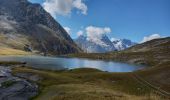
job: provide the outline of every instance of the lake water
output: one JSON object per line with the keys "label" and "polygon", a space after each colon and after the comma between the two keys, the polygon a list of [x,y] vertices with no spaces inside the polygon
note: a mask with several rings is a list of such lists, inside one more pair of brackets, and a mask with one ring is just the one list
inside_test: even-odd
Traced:
{"label": "lake water", "polygon": [[111,61],[97,60],[86,59],[78,58],[70,58],[56,57],[52,57],[34,56],[0,56],[0,61],[16,61],[27,62],[27,65],[30,66],[37,68],[43,69],[56,70],[66,69],[83,68],[95,68],[103,71],[114,72],[130,72],[142,69],[144,68],[144,66],[128,64],[124,63],[115,62]]}

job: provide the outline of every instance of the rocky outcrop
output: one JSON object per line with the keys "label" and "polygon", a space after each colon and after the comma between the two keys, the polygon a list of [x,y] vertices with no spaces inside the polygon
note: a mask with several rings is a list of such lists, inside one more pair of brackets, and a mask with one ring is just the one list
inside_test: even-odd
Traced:
{"label": "rocky outcrop", "polygon": [[[0,66],[0,100],[28,100],[30,99],[38,94],[38,85],[32,82],[30,82],[25,79],[23,79],[27,77],[21,78],[19,77],[22,75],[18,75],[18,78],[17,76],[13,76],[11,73],[11,67],[4,66],[6,67]],[[29,76],[30,78],[30,75]],[[32,76],[33,78],[33,75]]]}

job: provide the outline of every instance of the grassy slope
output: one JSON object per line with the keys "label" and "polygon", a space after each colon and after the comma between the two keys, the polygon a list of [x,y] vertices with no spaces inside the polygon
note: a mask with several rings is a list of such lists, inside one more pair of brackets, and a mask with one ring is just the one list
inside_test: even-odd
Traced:
{"label": "grassy slope", "polygon": [[25,44],[29,44],[29,43],[26,38],[26,36],[18,35],[14,34],[16,35],[13,34],[7,35],[0,33],[0,55],[29,55],[32,53],[26,52],[23,50]]}
{"label": "grassy slope", "polygon": [[94,69],[76,69],[68,71],[47,71],[39,70],[28,68],[20,68],[18,67],[13,70],[14,74],[17,73],[30,73],[38,75],[42,78],[41,80],[37,82],[39,84],[40,88],[40,94],[35,98],[33,99],[38,100],[131,100],[133,97],[133,100],[159,100],[164,99],[159,96],[154,94],[152,88],[150,88],[144,85],[137,81],[136,82],[136,78],[131,74],[133,73],[110,73],[104,72]]}
{"label": "grassy slope", "polygon": [[152,66],[155,68],[151,68],[144,71],[138,71],[137,73],[138,75],[146,80],[157,87],[166,91],[170,93],[170,62],[165,62],[156,66]]}
{"label": "grassy slope", "polygon": [[[70,51],[72,53],[77,50],[77,52],[78,52],[82,51],[74,43],[70,43],[64,39],[57,36],[55,32],[44,26],[40,25],[38,25],[40,29],[38,30],[41,30],[40,34],[34,34],[34,35],[30,37],[21,33],[20,34],[14,33],[11,32],[10,34],[8,33],[6,34],[0,33],[0,55],[26,55],[31,54],[24,51],[25,44],[26,45],[30,45],[33,49],[34,47],[33,52],[35,53],[39,53],[43,50],[41,49],[46,49],[50,50],[47,52],[52,55],[61,54],[62,54],[66,53]],[[58,42],[59,44],[58,43],[59,48],[56,50],[57,51],[53,50],[53,43],[54,43],[57,45]],[[38,37],[41,40],[37,40]],[[51,43],[52,43],[52,44],[48,44]],[[38,41],[40,42],[37,42]],[[60,50],[61,49],[63,50]]]}
{"label": "grassy slope", "polygon": [[0,55],[30,55],[31,53],[30,52],[26,52],[21,50],[10,48],[4,47],[0,47]]}

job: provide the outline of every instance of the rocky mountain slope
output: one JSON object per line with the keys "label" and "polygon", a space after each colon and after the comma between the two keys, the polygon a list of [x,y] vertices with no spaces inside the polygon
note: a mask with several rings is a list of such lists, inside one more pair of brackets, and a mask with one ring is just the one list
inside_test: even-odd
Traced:
{"label": "rocky mountain slope", "polygon": [[130,41],[132,40],[124,39],[116,39],[112,41],[113,44],[115,48],[119,51],[124,50],[128,48],[137,44],[137,43]]}
{"label": "rocky mountain slope", "polygon": [[131,41],[132,40],[124,39],[116,39],[113,41],[111,41],[106,35],[102,35],[104,36],[100,39],[96,40],[92,40],[88,39],[89,38],[83,35],[80,36],[76,39],[75,40],[76,44],[83,50],[88,53],[104,53],[114,51],[120,51],[128,48],[134,45],[135,45],[137,44]]}
{"label": "rocky mountain slope", "polygon": [[12,3],[11,0],[0,0],[0,34],[1,38],[3,38],[0,43],[1,47],[3,46],[12,48],[17,49],[30,51],[30,49],[34,50],[41,53],[60,54],[75,53],[81,51],[60,24],[48,13],[38,4],[33,4],[29,2],[26,0],[12,0]]}
{"label": "rocky mountain slope", "polygon": [[106,35],[103,35],[102,38],[94,41],[90,39],[89,39],[85,36],[82,35],[80,36],[76,39],[75,40],[76,44],[83,50],[88,53],[103,53],[116,50],[116,49],[110,40]]}

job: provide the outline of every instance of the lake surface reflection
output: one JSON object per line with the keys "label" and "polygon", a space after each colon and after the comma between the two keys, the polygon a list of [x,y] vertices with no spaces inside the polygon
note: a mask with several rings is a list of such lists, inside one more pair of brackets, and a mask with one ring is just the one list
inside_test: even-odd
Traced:
{"label": "lake surface reflection", "polygon": [[124,63],[115,62],[111,61],[97,60],[86,59],[78,58],[70,58],[56,57],[52,57],[34,56],[0,56],[0,61],[18,61],[27,62],[27,65],[30,66],[37,68],[47,69],[52,70],[71,69],[78,68],[95,68],[103,71],[114,72],[130,72],[138,70],[145,68],[144,66],[128,64]]}

